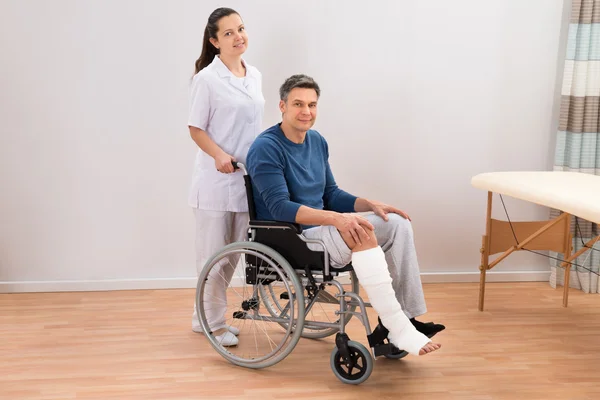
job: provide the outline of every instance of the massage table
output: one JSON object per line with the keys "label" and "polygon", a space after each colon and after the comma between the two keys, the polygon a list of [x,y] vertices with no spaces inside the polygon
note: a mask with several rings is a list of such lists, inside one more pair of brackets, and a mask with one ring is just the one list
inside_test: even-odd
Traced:
{"label": "massage table", "polygon": [[[563,306],[567,308],[568,302],[569,279],[571,263],[600,239],[600,235],[591,239],[578,251],[572,254],[571,215],[600,225],[600,176],[585,173],[558,171],[513,171],[483,173],[473,177],[471,181],[472,186],[487,192],[487,207],[485,233],[482,237],[480,277],[479,310],[483,312],[486,272],[496,266],[513,252],[523,250],[546,250],[564,254],[564,258],[560,265],[564,270]],[[504,221],[491,218],[493,192],[561,211],[558,217],[543,221]],[[501,253],[494,261],[489,262],[489,256]]]}

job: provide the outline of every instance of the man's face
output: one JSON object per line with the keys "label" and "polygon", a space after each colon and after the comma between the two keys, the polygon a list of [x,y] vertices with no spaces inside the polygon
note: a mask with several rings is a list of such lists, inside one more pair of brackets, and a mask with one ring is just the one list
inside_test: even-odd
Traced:
{"label": "man's face", "polygon": [[314,125],[317,114],[317,102],[318,100],[316,91],[314,89],[304,88],[295,88],[290,91],[286,102],[280,100],[280,109],[282,113],[282,121],[287,125],[299,131],[307,131]]}

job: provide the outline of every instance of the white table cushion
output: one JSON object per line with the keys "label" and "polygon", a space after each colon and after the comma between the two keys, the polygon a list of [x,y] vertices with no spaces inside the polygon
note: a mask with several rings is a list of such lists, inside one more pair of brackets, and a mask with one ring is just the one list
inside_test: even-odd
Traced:
{"label": "white table cushion", "polygon": [[484,190],[505,195],[537,204],[557,209],[592,222],[600,223],[600,176],[585,173],[557,171],[511,171],[509,172],[493,172],[478,174],[472,178],[471,183],[473,187]]}

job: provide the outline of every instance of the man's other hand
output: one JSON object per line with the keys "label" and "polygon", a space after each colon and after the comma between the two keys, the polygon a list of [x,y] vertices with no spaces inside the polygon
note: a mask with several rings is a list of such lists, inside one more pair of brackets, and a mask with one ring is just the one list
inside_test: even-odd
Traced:
{"label": "man's other hand", "polygon": [[386,221],[388,221],[387,213],[393,213],[397,214],[410,221],[410,217],[403,211],[399,209],[381,202],[372,200],[369,200],[370,209],[377,215]]}

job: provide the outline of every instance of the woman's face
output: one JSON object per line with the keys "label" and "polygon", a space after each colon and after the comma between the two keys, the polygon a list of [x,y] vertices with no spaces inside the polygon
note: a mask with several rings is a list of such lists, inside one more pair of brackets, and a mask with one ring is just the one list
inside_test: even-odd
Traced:
{"label": "woman's face", "polygon": [[238,14],[231,14],[231,15],[221,18],[218,23],[219,28],[217,34],[217,39],[210,38],[212,44],[220,50],[220,54],[228,57],[235,56],[239,56],[244,53],[248,45],[248,39],[243,22]]}

